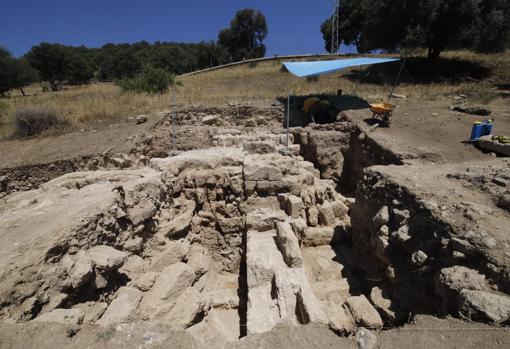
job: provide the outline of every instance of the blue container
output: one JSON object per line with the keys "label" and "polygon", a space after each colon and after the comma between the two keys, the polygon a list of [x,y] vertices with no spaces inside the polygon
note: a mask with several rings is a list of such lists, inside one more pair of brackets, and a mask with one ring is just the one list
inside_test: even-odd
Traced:
{"label": "blue container", "polygon": [[484,122],[484,135],[491,135],[493,130],[493,127],[492,120],[489,120]]}
{"label": "blue container", "polygon": [[471,136],[470,138],[471,142],[475,142],[476,141],[481,137],[483,136],[485,131],[485,127],[484,123],[480,122],[475,122],[473,124]]}

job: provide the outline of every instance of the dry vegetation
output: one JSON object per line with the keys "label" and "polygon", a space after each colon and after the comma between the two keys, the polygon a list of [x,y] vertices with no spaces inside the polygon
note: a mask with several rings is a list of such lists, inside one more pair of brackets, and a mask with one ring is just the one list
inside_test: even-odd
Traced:
{"label": "dry vegetation", "polygon": [[[346,70],[339,73],[322,76],[317,79],[299,79],[283,71],[280,61],[276,60],[255,64],[248,64],[180,78],[182,85],[177,88],[177,103],[181,105],[190,104],[223,105],[230,102],[252,105],[273,103],[277,97],[284,97],[290,92],[296,95],[323,94],[336,93],[337,89],[342,89],[346,95],[354,92],[356,70]],[[122,94],[116,86],[110,83],[94,83],[86,86],[75,88],[70,87],[57,93],[47,92],[43,93],[37,84],[25,90],[30,95],[22,97],[17,91],[13,91],[10,98],[0,99],[0,137],[7,137],[14,132],[14,116],[16,109],[38,106],[43,106],[55,110],[66,119],[70,128],[75,129],[97,127],[119,121],[133,115],[169,108],[171,98],[167,95]],[[445,53],[443,57],[448,60],[457,59],[469,63],[473,63],[489,72],[488,77],[481,79],[473,79],[467,78],[453,82],[448,78],[437,78],[432,82],[414,81],[406,71],[403,76],[404,83],[398,86],[396,93],[405,94],[411,99],[438,100],[458,94],[467,94],[474,101],[485,103],[498,96],[497,85],[510,83],[510,51],[503,54],[483,55],[463,51]],[[390,89],[391,79],[387,78],[376,82],[372,81],[373,71],[362,70],[358,95],[368,100],[375,100],[387,95]]]}

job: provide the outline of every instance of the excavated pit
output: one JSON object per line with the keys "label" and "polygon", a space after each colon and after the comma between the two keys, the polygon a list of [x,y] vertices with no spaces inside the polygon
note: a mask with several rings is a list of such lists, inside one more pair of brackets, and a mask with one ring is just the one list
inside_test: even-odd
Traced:
{"label": "excavated pit", "polygon": [[[402,325],[416,314],[451,315],[487,322],[506,323],[510,314],[490,315],[480,307],[479,297],[487,295],[505,305],[509,273],[503,262],[491,259],[476,248],[492,241],[462,236],[408,190],[370,166],[403,166],[403,160],[396,154],[382,147],[351,123],[345,121],[334,124],[292,129],[290,154],[285,154],[285,136],[281,133],[228,131],[218,132],[212,139],[215,148],[188,151],[169,158],[146,160],[134,169],[71,173],[44,184],[37,190],[7,195],[0,210],[0,227],[8,232],[7,237],[29,235],[34,224],[40,224],[37,236],[21,240],[3,258],[7,266],[0,276],[0,318],[6,321],[43,321],[79,324],[91,322],[106,327],[127,322],[163,323],[173,330],[186,331],[203,344],[220,346],[244,336],[267,332],[279,324],[327,327],[339,334],[353,333],[358,327],[378,329]],[[28,211],[37,217],[36,222],[22,221]],[[64,218],[60,214],[65,207],[74,207]],[[29,255],[25,251],[34,245],[40,247]]]}

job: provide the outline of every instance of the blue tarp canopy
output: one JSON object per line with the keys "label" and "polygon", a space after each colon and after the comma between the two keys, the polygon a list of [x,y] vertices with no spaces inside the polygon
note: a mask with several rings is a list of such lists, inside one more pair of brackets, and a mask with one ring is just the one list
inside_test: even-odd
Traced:
{"label": "blue tarp canopy", "polygon": [[321,61],[305,62],[283,62],[284,65],[289,72],[299,77],[314,76],[335,72],[349,67],[384,63],[396,61],[400,59],[384,58],[369,58],[363,57],[361,58]]}

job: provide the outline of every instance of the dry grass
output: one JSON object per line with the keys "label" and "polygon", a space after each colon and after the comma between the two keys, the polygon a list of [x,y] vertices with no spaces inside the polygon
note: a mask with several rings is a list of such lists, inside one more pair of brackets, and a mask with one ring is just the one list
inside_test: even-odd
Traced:
{"label": "dry grass", "polygon": [[[335,94],[338,89],[342,89],[345,94],[352,94],[355,86],[353,79],[347,78],[356,71],[347,70],[334,74],[322,76],[315,80],[300,79],[282,71],[280,61],[271,61],[250,65],[238,66],[180,78],[182,85],[177,88],[177,104],[182,105],[224,105],[228,103],[240,103],[248,105],[266,105],[273,102],[279,97],[285,98],[290,91],[295,95],[324,94]],[[72,129],[97,127],[117,122],[131,116],[169,108],[170,100],[169,95],[122,94],[116,86],[110,83],[95,83],[83,87],[71,88],[58,92],[42,92],[38,84],[26,89],[28,96],[22,97],[18,91],[13,91],[10,98],[0,99],[0,137],[8,136],[12,131],[13,123],[12,116],[17,109],[41,105],[51,108],[64,116]],[[444,53],[443,57],[475,63],[491,70],[491,78],[453,83],[447,81],[428,83],[404,83],[398,86],[395,93],[407,95],[409,99],[422,100],[441,100],[457,94],[468,94],[471,100],[485,104],[498,94],[493,87],[497,84],[508,84],[510,80],[510,52],[492,55],[483,55],[462,51]],[[358,95],[370,101],[382,98],[390,92],[391,82],[367,83],[362,81],[358,89]]]}

